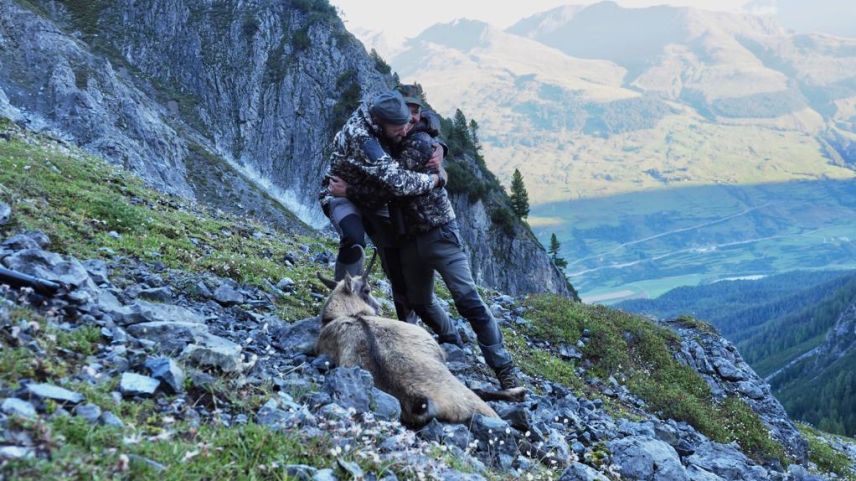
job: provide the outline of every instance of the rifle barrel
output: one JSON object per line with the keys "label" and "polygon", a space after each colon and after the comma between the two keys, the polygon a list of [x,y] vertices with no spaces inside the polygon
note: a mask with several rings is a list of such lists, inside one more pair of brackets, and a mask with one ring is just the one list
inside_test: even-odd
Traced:
{"label": "rifle barrel", "polygon": [[55,295],[62,285],[58,283],[15,271],[0,267],[0,284],[7,284],[13,287],[19,288],[24,287],[29,287],[42,294],[47,295]]}

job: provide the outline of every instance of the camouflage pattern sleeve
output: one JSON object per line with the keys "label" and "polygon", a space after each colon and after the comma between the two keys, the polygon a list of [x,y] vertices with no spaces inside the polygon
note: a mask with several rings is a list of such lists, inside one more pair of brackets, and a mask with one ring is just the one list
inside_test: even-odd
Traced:
{"label": "camouflage pattern sleeve", "polygon": [[357,162],[356,167],[384,187],[392,195],[396,197],[420,195],[432,191],[435,186],[435,178],[431,175],[408,171],[403,168],[390,156],[385,152],[376,139],[370,138],[365,140],[359,145],[365,155],[364,162]]}
{"label": "camouflage pattern sleeve", "polygon": [[360,207],[370,210],[380,209],[388,203],[389,199],[386,195],[380,195],[386,192],[379,192],[377,187],[370,186],[363,183],[348,184],[346,194],[347,198]]}

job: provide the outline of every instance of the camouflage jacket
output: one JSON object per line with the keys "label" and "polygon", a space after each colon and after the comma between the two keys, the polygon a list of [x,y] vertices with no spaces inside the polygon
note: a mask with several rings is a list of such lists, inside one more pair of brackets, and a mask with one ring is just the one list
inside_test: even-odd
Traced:
{"label": "camouflage jacket", "polygon": [[[397,196],[390,192],[386,192],[384,198],[391,201],[391,207],[400,209],[406,233],[413,235],[426,232],[436,227],[446,224],[457,218],[445,188],[438,188],[421,195],[409,196]],[[401,167],[413,172],[430,173],[426,163],[432,157],[435,146],[439,143],[429,134],[431,128],[425,121],[415,127],[393,153]],[[377,192],[360,185],[349,185],[347,197],[357,204],[362,205],[378,198]]]}
{"label": "camouflage jacket", "polygon": [[374,210],[385,205],[390,197],[413,196],[427,193],[434,189],[436,179],[429,173],[423,173],[405,170],[388,154],[380,140],[383,136],[381,127],[373,123],[366,104],[362,104],[351,116],[334,138],[330,162],[318,197],[324,209],[332,197],[327,188],[329,176],[339,177],[352,186],[359,186],[363,195],[358,203],[361,207]]}

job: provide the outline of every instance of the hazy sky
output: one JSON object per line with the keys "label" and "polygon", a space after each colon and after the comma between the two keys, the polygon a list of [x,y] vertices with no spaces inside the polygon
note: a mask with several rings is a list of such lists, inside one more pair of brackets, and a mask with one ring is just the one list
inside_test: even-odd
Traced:
{"label": "hazy sky", "polygon": [[[507,2],[498,2],[494,0],[436,0],[403,2],[386,0],[330,0],[331,4],[341,9],[346,25],[350,30],[361,28],[383,32],[391,42],[418,35],[426,28],[436,23],[447,22],[457,18],[467,18],[481,20],[500,28],[504,28],[527,16],[566,4],[587,4],[596,2],[585,0],[576,1],[544,0],[531,0]],[[636,7],[664,4],[680,6],[691,6],[704,9],[738,11],[748,0],[617,0],[621,6]]]}

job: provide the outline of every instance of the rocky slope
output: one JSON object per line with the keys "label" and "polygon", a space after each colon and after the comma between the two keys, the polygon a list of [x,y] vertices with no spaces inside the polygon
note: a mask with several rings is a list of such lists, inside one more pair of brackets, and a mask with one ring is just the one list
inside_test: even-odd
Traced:
{"label": "rocky slope", "polygon": [[[250,475],[260,479],[395,479],[732,480],[829,480],[811,472],[834,470],[849,477],[854,449],[849,441],[813,437],[808,452],[761,382],[707,326],[684,323],[668,327],[603,307],[579,305],[557,296],[538,296],[523,300],[493,293],[488,298],[531,393],[522,404],[493,403],[503,419],[476,418],[466,426],[432,423],[415,433],[397,423],[398,402],[374,388],[366,371],[339,368],[311,353],[323,291],[311,280],[316,270],[331,268],[331,243],[212,211],[144,189],[136,179],[50,139],[5,132],[1,189],[18,200],[0,208],[11,216],[0,228],[0,264],[65,284],[58,296],[46,297],[32,291],[0,287],[0,479],[74,479],[102,477],[145,479],[237,478]],[[494,382],[478,357],[471,328],[456,317],[466,348],[446,347],[449,368],[473,388]],[[388,300],[388,291],[381,285],[377,293]],[[78,195],[77,203],[61,202],[71,195]],[[753,400],[767,407],[755,411]]]}
{"label": "rocky slope", "polygon": [[[208,4],[178,0],[148,2],[1,1],[0,8],[0,114],[34,130],[51,132],[134,172],[160,190],[195,199],[233,213],[249,215],[306,232],[306,223],[319,228],[327,224],[315,200],[329,140],[360,99],[391,85],[392,80],[345,29],[332,7],[325,1],[274,2],[265,0]],[[550,266],[545,251],[532,236],[513,238],[500,231],[486,232],[467,231],[467,237],[486,256],[472,262],[478,281],[516,293],[546,291],[567,292],[562,276]],[[526,264],[497,262],[514,242],[516,253],[537,260]],[[471,217],[469,202],[457,202],[461,218]],[[532,283],[514,283],[514,278],[533,279]]]}

